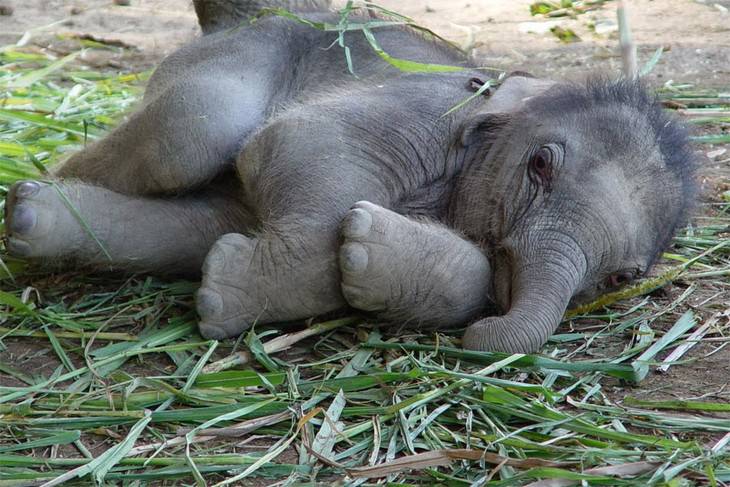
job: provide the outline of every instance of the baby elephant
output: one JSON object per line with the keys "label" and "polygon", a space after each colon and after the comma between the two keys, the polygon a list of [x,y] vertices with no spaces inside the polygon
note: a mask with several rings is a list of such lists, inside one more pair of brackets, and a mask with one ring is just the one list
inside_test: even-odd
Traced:
{"label": "baby elephant", "polygon": [[[588,299],[646,273],[684,219],[693,196],[692,159],[685,132],[636,82],[595,80],[582,84],[560,83],[514,74],[489,96],[479,96],[459,110],[449,111],[472,94],[486,74],[448,44],[402,27],[381,27],[372,32],[384,51],[396,58],[465,68],[457,72],[403,73],[384,61],[357,30],[346,34],[356,77],[348,71],[345,55],[336,45],[337,33],[322,31],[288,18],[266,15],[252,24],[206,34],[165,59],[149,81],[142,108],[109,135],[71,158],[56,172],[56,183],[22,181],[11,188],[6,205],[7,249],[16,256],[67,261],[134,271],[200,275],[203,281],[196,297],[202,335],[216,340],[236,336],[254,324],[297,320],[350,306],[387,320],[430,326],[469,324],[462,345],[471,349],[511,352],[536,352],[553,333],[568,305]],[[340,17],[323,9],[300,14],[314,22],[338,23]],[[350,23],[373,21],[352,15]]]}

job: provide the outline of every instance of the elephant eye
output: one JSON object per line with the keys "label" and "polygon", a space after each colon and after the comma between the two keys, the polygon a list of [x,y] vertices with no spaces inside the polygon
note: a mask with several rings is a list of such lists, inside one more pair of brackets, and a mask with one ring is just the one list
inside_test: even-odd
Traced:
{"label": "elephant eye", "polygon": [[536,176],[544,185],[551,181],[553,174],[553,153],[549,147],[544,146],[532,155],[529,161],[529,169],[532,175]]}

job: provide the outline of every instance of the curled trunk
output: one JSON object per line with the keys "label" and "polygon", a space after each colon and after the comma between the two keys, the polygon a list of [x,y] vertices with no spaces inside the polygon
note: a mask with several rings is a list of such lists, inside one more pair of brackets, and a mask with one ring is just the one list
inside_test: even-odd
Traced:
{"label": "curled trunk", "polygon": [[499,303],[506,311],[505,315],[485,318],[470,326],[464,335],[463,344],[464,348],[512,353],[530,353],[538,351],[556,329],[561,320],[570,300],[578,288],[586,273],[586,260],[582,251],[572,239],[559,234],[528,237],[509,249],[509,263],[498,264],[495,286]]}

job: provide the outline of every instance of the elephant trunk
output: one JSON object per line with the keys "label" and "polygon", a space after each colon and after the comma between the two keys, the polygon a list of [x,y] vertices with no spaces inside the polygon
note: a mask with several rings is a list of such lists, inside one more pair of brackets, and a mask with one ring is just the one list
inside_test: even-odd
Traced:
{"label": "elephant trunk", "polygon": [[498,259],[495,276],[495,286],[498,302],[507,313],[502,316],[488,317],[470,326],[464,335],[463,346],[470,349],[514,353],[532,353],[538,351],[556,329],[573,295],[586,275],[587,262],[583,252],[573,239],[559,232],[542,232],[538,235],[532,232],[518,239],[509,239],[505,247],[504,258]]}

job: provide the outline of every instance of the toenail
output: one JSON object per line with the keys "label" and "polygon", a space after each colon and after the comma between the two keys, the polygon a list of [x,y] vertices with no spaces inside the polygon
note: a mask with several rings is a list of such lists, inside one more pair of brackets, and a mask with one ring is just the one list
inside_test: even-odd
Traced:
{"label": "toenail", "polygon": [[199,315],[204,318],[220,314],[223,309],[223,301],[221,297],[218,293],[205,289],[199,289],[196,295],[196,307]]}
{"label": "toenail", "polygon": [[378,208],[377,205],[376,205],[371,202],[367,200],[360,200],[353,205],[353,208],[355,208],[371,210]]}
{"label": "toenail", "polygon": [[16,195],[20,197],[29,197],[34,195],[39,191],[40,185],[36,182],[30,181],[26,181],[18,184],[15,191]]}
{"label": "toenail", "polygon": [[30,255],[32,250],[28,243],[14,238],[9,238],[6,244],[6,247],[9,254],[16,257],[26,257]]}
{"label": "toenail", "polygon": [[350,306],[363,311],[379,311],[386,308],[385,304],[376,299],[371,295],[362,289],[344,284],[341,284],[341,288],[343,295]]}
{"label": "toenail", "polygon": [[203,322],[199,322],[199,333],[205,338],[211,340],[222,340],[228,337],[228,335],[222,327],[221,327]]}
{"label": "toenail", "polygon": [[9,224],[9,228],[11,232],[21,234],[26,233],[34,227],[37,220],[35,211],[29,207],[20,205],[22,206],[16,206],[12,211],[12,215]]}
{"label": "toenail", "polygon": [[367,211],[359,208],[351,209],[346,216],[343,226],[343,236],[351,238],[357,238],[366,236],[369,233],[372,226],[372,215]]}
{"label": "toenail", "polygon": [[368,265],[368,253],[366,248],[362,245],[358,243],[345,243],[340,250],[340,264],[343,270],[350,272],[360,272],[365,271]]}

